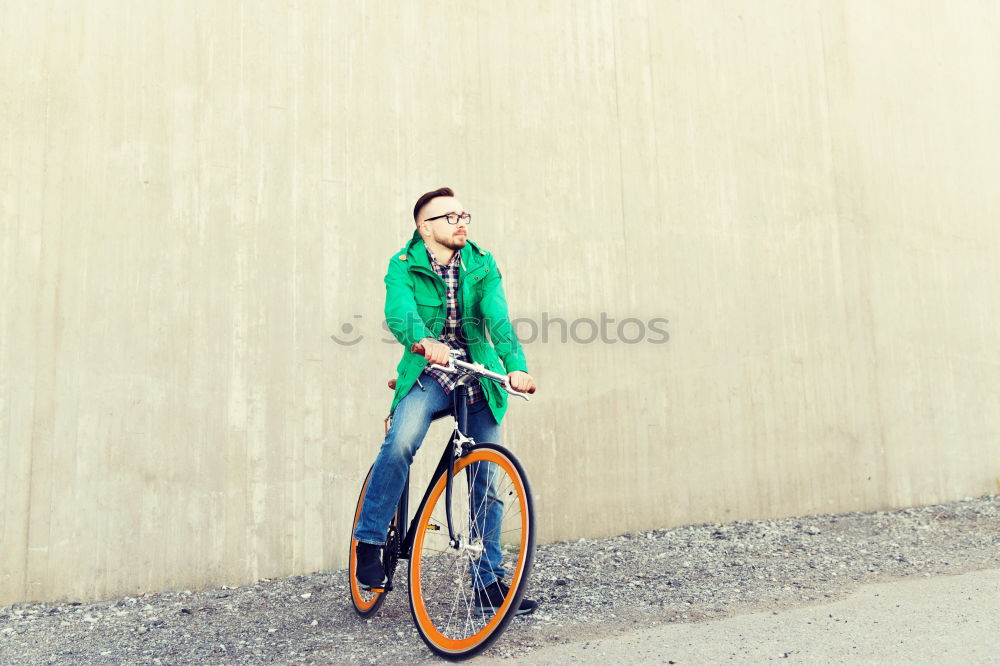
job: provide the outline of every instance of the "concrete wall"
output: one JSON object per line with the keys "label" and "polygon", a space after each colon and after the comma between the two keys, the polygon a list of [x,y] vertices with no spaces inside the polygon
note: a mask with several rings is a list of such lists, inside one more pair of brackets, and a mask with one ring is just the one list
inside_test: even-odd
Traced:
{"label": "concrete wall", "polygon": [[[513,405],[504,435],[531,471],[544,541],[698,522],[912,505],[995,491],[1000,470],[1000,139],[1000,13],[995,2],[834,1],[348,2],[10,1],[0,6],[0,601],[82,598],[221,584],[344,566],[351,509],[378,443],[399,347],[381,342],[382,278],[387,258],[411,234],[411,203],[425,190],[450,184],[476,218],[472,236],[498,256],[515,316],[610,319],[668,319],[666,344],[558,341],[559,325],[525,346],[541,390],[533,403]],[[439,452],[437,427],[418,467],[423,474]]]}

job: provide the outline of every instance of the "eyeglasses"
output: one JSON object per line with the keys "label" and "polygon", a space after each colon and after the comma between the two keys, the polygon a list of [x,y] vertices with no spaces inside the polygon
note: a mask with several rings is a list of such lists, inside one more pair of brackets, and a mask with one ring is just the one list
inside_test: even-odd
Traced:
{"label": "eyeglasses", "polygon": [[445,218],[449,224],[454,225],[461,221],[467,225],[471,225],[471,215],[468,213],[463,213],[459,214],[454,212],[449,213],[425,219],[425,221],[431,221],[442,218]]}

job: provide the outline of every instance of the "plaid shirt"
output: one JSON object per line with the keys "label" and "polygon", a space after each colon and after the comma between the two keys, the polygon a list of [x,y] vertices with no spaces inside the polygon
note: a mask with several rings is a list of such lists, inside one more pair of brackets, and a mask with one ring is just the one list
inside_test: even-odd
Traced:
{"label": "plaid shirt", "polygon": [[[456,251],[448,265],[442,265],[428,248],[427,250],[432,266],[445,282],[446,288],[446,320],[438,340],[460,353],[453,358],[465,361],[470,360],[461,329],[461,319],[457,304],[457,289],[459,272],[460,252]],[[423,372],[436,380],[442,387],[447,395],[455,389],[458,377],[454,374],[428,367]],[[483,400],[485,396],[479,381],[473,381],[466,385],[469,404]]]}

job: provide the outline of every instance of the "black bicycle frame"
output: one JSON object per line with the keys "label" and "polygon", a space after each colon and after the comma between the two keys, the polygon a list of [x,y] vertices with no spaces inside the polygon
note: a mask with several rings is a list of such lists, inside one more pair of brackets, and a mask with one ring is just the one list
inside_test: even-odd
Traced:
{"label": "black bicycle frame", "polygon": [[[463,378],[453,392],[453,403],[452,412],[457,421],[457,427],[453,432],[416,511],[402,540],[399,555],[399,559],[410,559],[417,528],[417,523],[434,487],[433,480],[441,473],[447,470],[446,479],[446,514],[449,542],[453,547],[457,547],[457,541],[451,514],[452,476],[450,472],[461,453],[457,453],[459,438],[466,436],[467,416],[466,386]],[[409,472],[408,470],[404,487],[397,509],[397,526],[406,522],[408,506]]]}

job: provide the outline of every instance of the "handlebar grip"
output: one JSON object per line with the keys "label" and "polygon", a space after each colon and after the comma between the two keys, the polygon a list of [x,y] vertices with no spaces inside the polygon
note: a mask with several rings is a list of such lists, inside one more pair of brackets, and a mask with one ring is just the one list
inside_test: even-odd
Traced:
{"label": "handlebar grip", "polygon": [[536,389],[536,387],[532,386],[527,392],[527,393],[532,394],[534,394]]}

